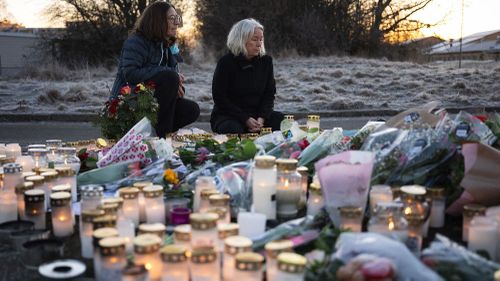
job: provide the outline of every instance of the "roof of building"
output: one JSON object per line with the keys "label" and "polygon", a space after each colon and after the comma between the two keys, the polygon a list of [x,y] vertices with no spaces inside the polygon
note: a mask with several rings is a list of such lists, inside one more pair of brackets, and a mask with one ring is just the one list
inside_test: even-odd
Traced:
{"label": "roof of building", "polygon": [[[476,33],[468,36],[464,37],[462,41],[462,52],[496,52],[500,51],[500,41],[498,37],[500,37],[500,30],[491,30],[493,31],[488,31]],[[460,39],[456,40],[452,40],[439,43],[435,45],[430,48],[429,54],[443,54],[456,53],[460,52]],[[487,36],[498,34],[496,39],[491,40],[484,40]]]}

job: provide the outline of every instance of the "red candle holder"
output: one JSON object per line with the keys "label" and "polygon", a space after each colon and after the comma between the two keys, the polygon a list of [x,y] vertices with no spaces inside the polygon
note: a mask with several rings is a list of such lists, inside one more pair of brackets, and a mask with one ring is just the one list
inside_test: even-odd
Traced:
{"label": "red candle holder", "polygon": [[171,216],[170,220],[172,225],[188,224],[190,223],[189,218],[191,211],[191,209],[183,207],[173,207],[170,212]]}

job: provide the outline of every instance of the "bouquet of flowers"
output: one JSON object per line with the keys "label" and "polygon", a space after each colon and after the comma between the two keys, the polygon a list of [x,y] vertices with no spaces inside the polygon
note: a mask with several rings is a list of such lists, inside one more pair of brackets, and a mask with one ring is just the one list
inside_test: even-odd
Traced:
{"label": "bouquet of flowers", "polygon": [[144,117],[147,117],[151,122],[153,126],[156,126],[157,120],[157,113],[159,106],[155,97],[154,96],[155,86],[154,82],[150,81],[145,84],[141,83],[132,88],[128,85],[124,86],[120,91],[117,97],[107,101],[100,114],[97,122],[100,127],[104,137],[114,139],[119,139],[123,136],[137,123]]}

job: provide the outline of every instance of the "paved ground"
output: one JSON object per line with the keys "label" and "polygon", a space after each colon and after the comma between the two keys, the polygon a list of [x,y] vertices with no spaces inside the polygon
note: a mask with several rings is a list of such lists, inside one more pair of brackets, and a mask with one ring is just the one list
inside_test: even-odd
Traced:
{"label": "paved ground", "polygon": [[[19,143],[23,146],[36,143],[43,143],[48,139],[61,139],[64,141],[70,141],[94,139],[100,136],[99,129],[95,127],[89,122],[75,122],[47,121],[33,122],[0,122],[0,143],[8,143],[15,142]],[[375,120],[388,117],[373,116],[371,117],[328,118],[321,118],[321,128],[343,127],[345,129],[354,129],[362,127],[368,120]],[[191,125],[201,129],[210,130],[210,126],[208,122],[198,122]],[[299,123],[306,123],[303,118]]]}

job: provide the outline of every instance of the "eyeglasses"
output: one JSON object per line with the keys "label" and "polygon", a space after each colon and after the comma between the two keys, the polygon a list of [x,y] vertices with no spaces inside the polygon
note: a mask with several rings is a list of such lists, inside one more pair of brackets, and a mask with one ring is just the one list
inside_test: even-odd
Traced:
{"label": "eyeglasses", "polygon": [[168,16],[167,18],[170,23],[174,24],[178,23],[176,24],[182,24],[182,17],[179,15],[170,15],[172,16]]}

